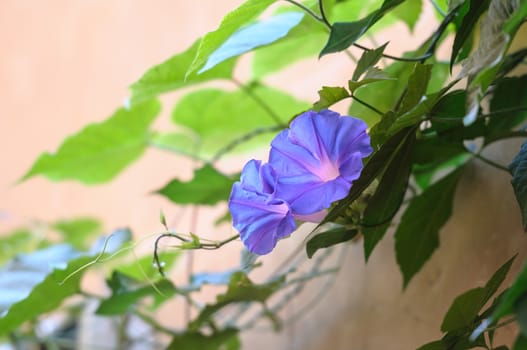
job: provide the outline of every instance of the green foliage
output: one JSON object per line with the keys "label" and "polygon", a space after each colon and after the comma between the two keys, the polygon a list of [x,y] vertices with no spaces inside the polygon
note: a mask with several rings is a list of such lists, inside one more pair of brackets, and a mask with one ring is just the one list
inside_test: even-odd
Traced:
{"label": "green foliage", "polygon": [[240,349],[240,342],[238,338],[238,330],[230,328],[221,331],[217,331],[210,335],[205,335],[199,332],[195,332],[193,331],[187,332],[173,336],[172,340],[166,350],[193,350],[195,349],[212,350],[222,349],[227,350],[236,350]]}
{"label": "green foliage", "polygon": [[308,257],[312,258],[316,251],[323,248],[327,248],[340,243],[346,242],[356,237],[359,231],[355,229],[350,229],[343,227],[338,227],[317,234],[309,240],[306,244],[306,252]]}
{"label": "green foliage", "polygon": [[514,258],[512,258],[496,271],[494,274],[484,287],[478,287],[470,290],[458,296],[454,301],[447,312],[442,323],[441,328],[442,332],[449,332],[458,329],[468,328],[473,329],[478,315],[483,307],[496,292],[499,287],[503,282],[513,262]]}
{"label": "green foliage", "polygon": [[130,100],[131,105],[133,105],[147,101],[163,93],[177,90],[182,87],[217,79],[231,79],[235,61],[229,60],[217,66],[203,74],[197,75],[195,74],[187,76],[187,72],[192,62],[198,51],[200,41],[198,40],[190,47],[185,51],[172,57],[165,61],[151,68],[136,82],[131,85],[130,88],[132,94]]}
{"label": "green foliage", "polygon": [[60,220],[52,224],[52,228],[53,228],[62,234],[64,241],[72,245],[75,249],[84,250],[88,248],[91,243],[91,239],[97,234],[100,234],[102,229],[101,224],[97,219],[86,217],[84,218],[79,218],[68,220]]}
{"label": "green foliage", "polygon": [[253,284],[243,272],[236,272],[231,277],[226,294],[217,295],[216,304],[207,304],[196,318],[190,323],[189,328],[192,330],[200,328],[205,322],[209,321],[214,314],[229,304],[243,302],[258,302],[264,304],[269,297],[282,286],[284,282],[284,278],[281,278],[275,281],[260,285]]}
{"label": "green foliage", "polygon": [[[439,232],[450,216],[452,212],[452,204],[455,190],[462,171],[458,170],[446,176],[435,184],[431,186],[419,196],[414,197],[406,209],[395,233],[396,257],[404,279],[404,286],[406,287],[411,279],[422,267],[439,245]],[[442,210],[437,210],[438,206]]]}
{"label": "green foliage", "polygon": [[[290,118],[303,109],[307,109],[310,105],[280,91],[258,84],[253,84],[231,92],[217,89],[204,89],[193,92],[183,97],[175,107],[172,116],[173,121],[178,125],[187,128],[193,132],[195,142],[194,146],[198,154],[208,156],[215,153],[221,148],[251,132],[256,128],[264,128],[279,124],[285,126]],[[266,142],[270,142],[270,137],[263,138]]]}
{"label": "green foliage", "polygon": [[313,106],[313,110],[319,111],[325,109],[342,100],[350,97],[349,93],[345,88],[341,87],[333,87],[323,86],[321,90],[318,91],[319,96],[319,100]]}
{"label": "green foliage", "polygon": [[468,12],[462,16],[462,20],[460,25],[457,29],[456,34],[453,45],[450,61],[450,65],[451,69],[455,62],[458,55],[463,46],[470,37],[476,27],[476,24],[483,13],[489,8],[490,0],[469,0],[465,1],[463,5],[465,12],[468,6]]}
{"label": "green foliage", "polygon": [[338,22],[333,24],[331,30],[329,38],[325,46],[320,53],[320,56],[345,50],[354,43],[371,27],[377,22],[390,10],[404,1],[405,0],[385,0],[382,5],[378,10],[374,11],[367,16],[355,22]]}
{"label": "green foliage", "polygon": [[217,171],[210,165],[206,165],[202,168],[197,170],[192,180],[187,182],[183,182],[179,180],[175,179],[171,181],[161,189],[156,192],[166,197],[176,203],[183,204],[196,203],[194,204],[212,205],[224,200],[228,199],[231,188],[235,180]]}
{"label": "green foliage", "polygon": [[[33,320],[44,313],[52,311],[58,307],[69,297],[80,292],[80,282],[86,267],[94,263],[104,255],[114,253],[121,248],[122,244],[130,239],[129,232],[121,231],[106,239],[102,250],[95,250],[94,253],[82,254],[66,244],[54,245],[29,254],[20,255],[15,258],[0,271],[1,280],[0,285],[0,309],[2,313],[0,320],[0,336],[8,334],[27,321]],[[113,237],[114,244],[109,244]]]}
{"label": "green foliage", "polygon": [[28,252],[34,249],[38,246],[39,242],[38,238],[34,236],[30,230],[24,228],[20,228],[8,233],[3,233],[0,237],[0,263],[4,263],[10,259],[17,254],[20,253]]}
{"label": "green foliage", "polygon": [[169,280],[163,279],[151,284],[140,284],[139,281],[126,276],[114,271],[111,277],[107,282],[113,293],[109,298],[102,300],[96,311],[98,315],[118,315],[126,313],[128,311],[143,298],[151,296],[155,297],[155,303],[157,307],[161,302],[166,301],[173,297],[177,291],[174,285]]}
{"label": "green foliage", "polygon": [[406,192],[411,171],[411,164],[415,142],[415,134],[410,132],[399,148],[390,160],[385,170],[378,186],[373,196],[370,198],[362,219],[362,232],[364,236],[364,248],[365,258],[367,261],[377,243],[381,240],[402,203]]}
{"label": "green foliage", "polygon": [[[226,16],[216,30],[196,41],[188,49],[147,70],[131,87],[129,107],[119,109],[104,122],[93,124],[66,139],[54,154],[43,153],[22,179],[41,174],[54,181],[74,180],[91,185],[110,181],[152,146],[194,159],[197,169],[190,180],[174,179],[155,192],[180,205],[215,205],[227,200],[238,175],[228,176],[215,169],[216,161],[230,153],[268,144],[272,137],[306,109],[323,110],[349,98],[352,102],[347,113],[368,122],[373,152],[346,197],[333,204],[306,244],[306,252],[313,270],[290,280],[289,274],[299,270],[296,261],[260,285],[252,282],[249,276],[258,257],[244,250],[240,266],[217,272],[190,273],[188,286],[180,286],[165,278],[164,272],[175,265],[184,250],[217,249],[239,238],[235,235],[222,241],[211,241],[192,232],[180,234],[168,227],[163,214],[160,221],[165,230],[154,242],[154,258],[149,254],[137,257],[128,241],[132,238],[128,230],[117,231],[111,239],[100,238],[92,243],[102,226],[95,218],[81,218],[52,222],[38,235],[27,229],[17,230],[0,239],[0,261],[5,265],[0,271],[0,336],[18,337],[35,336],[39,320],[58,309],[74,312],[61,306],[73,295],[84,305],[82,277],[87,269],[119,254],[105,274],[111,295],[104,297],[89,295],[100,303],[96,314],[114,317],[134,315],[171,339],[167,349],[240,349],[239,332],[266,318],[277,331],[283,323],[276,314],[311,278],[338,270],[341,266],[325,270],[320,267],[334,245],[362,238],[366,261],[391,226],[395,229],[395,252],[405,288],[439,246],[439,232],[452,215],[455,191],[466,163],[476,157],[502,170],[506,168],[482,157],[472,140],[483,139],[482,147],[509,137],[525,137],[527,76],[511,76],[527,57],[527,47],[508,54],[509,47],[527,14],[526,1],[433,0],[439,20],[428,39],[399,58],[389,53],[388,43],[378,46],[371,34],[400,20],[412,32],[424,9],[423,0],[328,1],[278,2],[271,0],[247,0]],[[522,270],[506,292],[495,296],[513,262],[506,262],[483,287],[477,287],[460,294],[448,309],[441,326],[444,338],[421,346],[418,350],[508,349],[490,344],[504,316],[513,315],[521,331],[512,350],[527,348],[527,267]],[[346,50],[352,45],[363,51],[358,60],[340,74],[348,86],[321,86],[318,101],[303,102],[266,77],[319,52],[321,56]],[[197,306],[197,315],[184,330],[171,330],[157,323],[152,313],[165,301],[183,297],[189,308]],[[527,141],[509,166],[512,184],[522,215],[523,227],[527,229]],[[179,98],[172,111],[173,130],[152,131],[151,126],[161,109],[156,96],[194,85],[194,89]],[[195,293],[208,285],[220,285],[227,290],[202,308]],[[253,54],[248,79],[238,80],[238,57],[248,53]],[[446,39],[453,39],[449,60],[443,63],[434,51]],[[171,251],[159,252],[159,238],[178,240]],[[245,313],[255,303],[260,312],[244,324]],[[356,42],[367,35],[376,48],[366,49]],[[218,88],[207,83],[219,80],[232,84]],[[48,239],[47,232],[59,233],[59,243]],[[462,62],[459,76],[450,76],[453,67]],[[345,53],[353,59],[355,51]],[[234,175],[239,169],[228,170]]]}
{"label": "green foliage", "polygon": [[106,182],[112,179],[127,166],[142,155],[147,146],[150,125],[158,114],[160,110],[160,104],[156,101],[150,101],[134,106],[130,109],[122,108],[118,109],[110,118],[105,121],[87,126],[75,135],[68,137],[54,154],[44,153],[40,156],[23,178],[25,180],[36,175],[43,175],[54,181],[69,179],[73,179],[86,184],[92,184]]}
{"label": "green foliage", "polygon": [[217,29],[205,35],[202,39],[199,45],[198,50],[186,74],[187,78],[198,72],[202,74],[203,66],[212,54],[224,44],[231,35],[254,19],[266,9],[275,0],[248,0],[241,5],[236,9],[225,16]]}
{"label": "green foliage", "polygon": [[302,12],[289,12],[276,15],[268,19],[257,22],[248,26],[244,27],[236,32],[225,41],[218,49],[211,53],[203,67],[199,70],[199,74],[205,72],[228,59],[253,50],[258,47],[270,44],[283,37],[294,27],[301,21],[304,16]]}
{"label": "green foliage", "polygon": [[509,169],[512,175],[512,184],[516,198],[520,207],[522,216],[522,221],[524,230],[527,230],[527,142],[521,146],[520,151],[509,166]]}

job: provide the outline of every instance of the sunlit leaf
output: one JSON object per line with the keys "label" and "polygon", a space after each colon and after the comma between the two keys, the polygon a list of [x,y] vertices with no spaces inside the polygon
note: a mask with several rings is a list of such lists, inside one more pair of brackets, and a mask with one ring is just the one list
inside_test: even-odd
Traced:
{"label": "sunlit leaf", "polygon": [[67,138],[55,153],[43,153],[23,178],[24,180],[36,175],[43,175],[52,180],[57,181],[71,179],[87,184],[93,184],[106,182],[112,179],[134,161],[141,156],[146,148],[150,125],[158,114],[160,110],[160,104],[155,100],[134,106],[130,109],[120,108],[108,119],[100,123],[91,124],[76,134]]}
{"label": "sunlit leaf", "polygon": [[33,234],[29,229],[20,228],[8,233],[2,233],[0,236],[0,264],[2,264],[17,254],[24,253],[29,251],[37,245],[40,239]]}
{"label": "sunlit leaf", "polygon": [[304,16],[300,23],[296,26],[283,38],[270,45],[259,48],[255,50],[252,63],[252,74],[255,79],[260,79],[270,74],[277,72],[298,61],[309,56],[314,56],[319,52],[320,48],[327,39],[327,34],[324,27],[310,16]]}
{"label": "sunlit leaf", "polygon": [[52,227],[63,235],[64,241],[71,244],[75,248],[79,250],[87,249],[91,243],[89,238],[93,238],[95,234],[100,234],[102,229],[101,223],[97,220],[93,218],[85,217],[86,218],[81,218],[66,220],[61,220],[52,224]]}
{"label": "sunlit leaf", "polygon": [[315,111],[319,111],[323,109],[327,108],[340,101],[344,99],[349,98],[349,93],[345,88],[341,87],[333,87],[323,86],[321,90],[318,91],[319,96],[319,100],[313,106]]}
{"label": "sunlit leaf", "polygon": [[283,37],[302,20],[304,14],[300,12],[288,12],[279,14],[244,27],[236,32],[225,41],[222,45],[209,55],[205,65],[197,72],[200,74],[212,68],[218,64],[230,58],[235,57],[252,50],[258,47],[270,44]]}
{"label": "sunlit leaf", "polygon": [[405,23],[412,32],[422,12],[423,5],[421,0],[407,0],[391,12],[400,19],[405,22]]}
{"label": "sunlit leaf", "polygon": [[206,34],[202,39],[199,45],[198,50],[187,72],[187,77],[191,76],[201,69],[212,53],[218,49],[231,35],[261,14],[275,0],[248,0],[243,3],[237,8],[225,16],[217,29]]}
{"label": "sunlit leaf", "polygon": [[206,165],[196,171],[192,180],[185,182],[175,179],[171,181],[161,189],[156,192],[166,197],[175,203],[182,204],[195,204],[212,205],[228,199],[234,179],[219,172],[210,165]]}
{"label": "sunlit leaf", "polygon": [[163,93],[174,91],[182,87],[217,79],[231,79],[235,61],[232,59],[222,63],[205,73],[199,75],[193,74],[185,76],[192,62],[198,51],[200,40],[197,40],[193,45],[183,52],[175,55],[163,62],[148,69],[141,78],[130,86],[131,93],[130,104],[133,105],[149,100]]}
{"label": "sunlit leaf", "polygon": [[[200,155],[207,156],[214,155],[220,149],[252,132],[256,129],[267,128],[279,124],[285,126],[294,115],[309,108],[310,104],[300,101],[284,92],[257,84],[253,84],[234,91],[227,91],[216,89],[203,89],[184,96],[175,107],[172,116],[173,120],[177,125],[186,127],[194,133],[196,142],[194,146]],[[245,150],[260,144],[268,144],[274,135],[267,133],[243,143]]]}
{"label": "sunlit leaf", "polygon": [[433,185],[420,195],[413,198],[403,214],[395,235],[396,255],[398,264],[403,275],[404,283],[405,288],[411,279],[422,267],[439,245],[439,231],[449,218],[452,212],[452,203],[457,183],[461,174],[461,170],[456,170]]}
{"label": "sunlit leaf", "polygon": [[361,87],[369,84],[389,80],[395,80],[383,71],[375,67],[368,67],[362,79],[358,80],[349,80],[348,83],[349,90],[353,93]]}
{"label": "sunlit leaf", "polygon": [[352,81],[358,81],[362,74],[363,74],[370,68],[374,67],[382,57],[382,55],[388,43],[385,44],[376,49],[368,51],[364,51],[361,56],[357,64],[352,77]]}

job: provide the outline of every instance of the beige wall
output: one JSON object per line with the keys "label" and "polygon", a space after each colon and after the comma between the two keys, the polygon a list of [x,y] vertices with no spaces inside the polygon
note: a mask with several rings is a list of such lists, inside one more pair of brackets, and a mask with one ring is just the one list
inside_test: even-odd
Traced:
{"label": "beige wall", "polygon": [[[0,120],[0,232],[38,220],[50,221],[83,215],[91,215],[103,219],[107,230],[128,224],[140,238],[159,231],[158,216],[160,208],[165,211],[171,225],[181,231],[189,230],[189,210],[182,212],[163,199],[148,193],[176,176],[189,177],[192,163],[153,149],[110,184],[87,188],[74,182],[53,183],[39,177],[14,185],[42,151],[54,151],[63,139],[88,123],[103,120],[128,96],[127,86],[135,80],[150,66],[186,48],[195,38],[216,27],[223,15],[242,1],[195,0],[191,1],[47,1],[5,0],[0,3],[0,42],[3,46],[0,58],[0,94],[2,110]],[[454,296],[469,288],[482,284],[498,266],[527,242],[521,233],[517,209],[510,189],[508,176],[501,175],[497,180],[490,179],[499,172],[476,163],[466,174],[456,204],[456,214],[442,236],[444,244],[405,292],[401,294],[401,280],[393,254],[393,242],[390,237],[381,243],[368,265],[364,265],[361,244],[352,245],[336,286],[329,291],[325,299],[300,321],[286,328],[280,336],[265,332],[251,332],[244,336],[247,349],[263,349],[273,345],[279,349],[327,348],[368,350],[381,349],[405,350],[437,337],[441,317]],[[354,67],[339,56],[329,56],[319,61],[313,59],[268,80],[270,84],[282,85],[299,97],[314,102],[319,86],[344,83]],[[196,255],[196,269],[233,265],[240,246],[233,244],[223,252]],[[391,40],[390,52],[400,53],[403,45],[412,45],[407,32],[400,28],[383,34],[377,41]],[[270,267],[303,239],[299,235],[294,239],[283,243],[272,257],[266,257],[263,263]],[[163,311],[164,322],[182,321],[181,304],[175,304],[173,309]],[[511,159],[513,153],[498,148],[493,151],[495,158],[504,163]],[[291,315],[307,298],[303,297],[292,301],[285,312]],[[228,226],[207,236],[214,238],[224,237],[232,232]],[[417,32],[427,33],[430,17],[420,22]],[[165,103],[165,117],[157,123],[161,127],[168,124],[166,116],[172,105]],[[152,239],[146,239],[140,248],[143,252],[151,249]],[[196,232],[209,232],[209,225],[199,223]],[[207,219],[219,213],[202,210],[201,217]],[[175,278],[181,279],[182,268]],[[163,101],[174,101],[170,96]]]}

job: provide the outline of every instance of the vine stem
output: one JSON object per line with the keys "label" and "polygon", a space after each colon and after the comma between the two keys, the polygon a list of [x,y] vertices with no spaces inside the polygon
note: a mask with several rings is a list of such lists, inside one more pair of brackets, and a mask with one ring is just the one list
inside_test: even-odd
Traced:
{"label": "vine stem", "polygon": [[[164,270],[161,262],[159,258],[159,242],[163,239],[168,237],[175,238],[182,242],[191,242],[191,239],[188,238],[176,233],[170,232],[165,232],[160,234],[159,234],[154,243],[154,250],[153,259],[155,264],[158,269],[159,273],[163,276],[165,276]],[[239,233],[224,240],[218,241],[211,241],[208,243],[199,243],[196,247],[190,248],[194,250],[200,249],[211,250],[215,250],[239,238]],[[184,249],[189,249],[188,247]]]}
{"label": "vine stem", "polygon": [[234,78],[231,78],[232,82],[242,90],[245,94],[251,98],[266,111],[266,112],[275,122],[278,125],[285,128],[286,126],[281,120],[278,114],[276,114],[266,102],[257,95],[251,91],[248,87],[239,81]]}
{"label": "vine stem", "polygon": [[[383,53],[382,56],[392,60],[406,62],[422,62],[431,57],[439,39],[449,23],[455,18],[457,11],[451,11],[451,13],[447,14],[436,32],[432,33],[432,41],[426,53],[417,57],[401,57]],[[294,0],[283,0],[300,8],[316,20],[322,23],[331,30],[333,27],[326,16],[322,0],[318,0],[320,15],[319,15],[304,5]],[[352,45],[364,51],[372,51],[372,49],[354,42]]]}
{"label": "vine stem", "polygon": [[508,168],[489,159],[485,157],[478,153],[472,153],[473,156],[478,159],[484,162],[485,163],[505,172],[510,173],[509,169]]}
{"label": "vine stem", "polygon": [[385,113],[382,112],[373,106],[359,98],[354,95],[350,95],[350,97],[366,107],[376,113],[381,116],[384,116]]}
{"label": "vine stem", "polygon": [[294,5],[300,8],[310,15],[312,17],[318,21],[323,22],[324,22],[324,19],[313,11],[301,3],[298,2],[294,0],[283,0]]}

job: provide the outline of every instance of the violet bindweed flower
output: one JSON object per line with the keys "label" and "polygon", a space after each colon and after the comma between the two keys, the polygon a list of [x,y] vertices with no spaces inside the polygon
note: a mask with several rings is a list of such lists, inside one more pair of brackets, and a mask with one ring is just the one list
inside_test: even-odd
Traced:
{"label": "violet bindweed flower", "polygon": [[332,202],[344,198],[348,193],[351,187],[351,183],[359,177],[363,167],[362,159],[370,154],[373,150],[370,144],[370,136],[366,133],[367,125],[362,120],[347,116],[343,116],[330,110],[323,110],[319,112],[309,111],[304,113],[299,116],[291,123],[290,128],[283,131],[272,140],[269,162],[276,172],[277,180],[275,191],[275,196],[285,201],[289,204],[294,215],[309,215],[330,207]]}
{"label": "violet bindweed flower", "polygon": [[269,164],[263,164],[259,161],[251,160],[245,166],[242,172],[240,182],[236,182],[233,186],[229,200],[229,208],[233,221],[233,225],[239,232],[242,241],[249,251],[261,255],[269,253],[275,246],[279,239],[289,235],[296,227],[289,205],[286,201],[275,197],[276,174]]}

